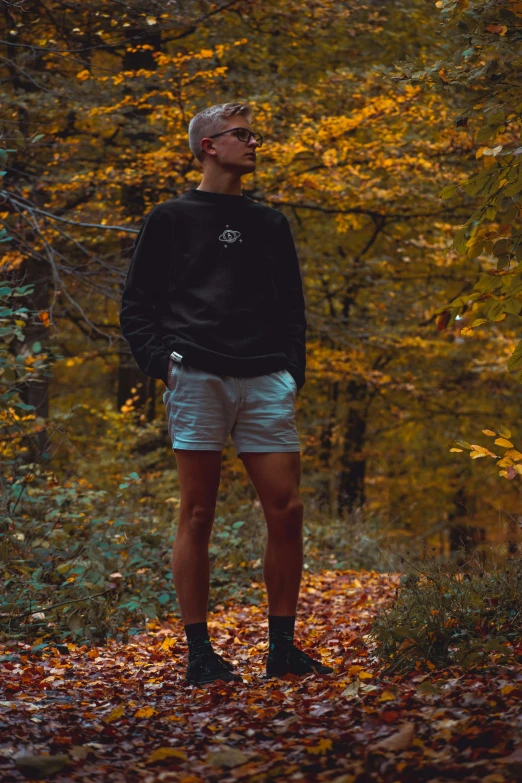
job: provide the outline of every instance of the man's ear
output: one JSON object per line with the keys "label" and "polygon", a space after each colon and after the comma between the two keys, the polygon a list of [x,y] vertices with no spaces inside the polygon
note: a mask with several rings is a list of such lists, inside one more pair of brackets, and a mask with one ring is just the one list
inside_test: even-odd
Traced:
{"label": "man's ear", "polygon": [[214,148],[212,139],[208,138],[205,138],[201,140],[201,145],[202,149],[208,154],[213,155],[217,154]]}

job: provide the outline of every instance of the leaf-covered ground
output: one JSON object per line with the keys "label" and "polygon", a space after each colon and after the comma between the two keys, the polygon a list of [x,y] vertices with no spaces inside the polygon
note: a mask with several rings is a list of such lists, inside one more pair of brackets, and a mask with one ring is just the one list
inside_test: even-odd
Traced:
{"label": "leaf-covered ground", "polygon": [[488,670],[414,672],[406,677],[379,677],[382,670],[367,636],[372,618],[380,605],[392,596],[399,577],[372,572],[334,571],[304,576],[295,637],[298,645],[335,666],[336,674],[264,680],[264,666],[267,649],[267,605],[253,606],[230,605],[208,617],[214,648],[236,664],[244,683],[225,684],[219,681],[201,689],[185,684],[186,648],[181,620],[151,625],[146,636],[132,637],[130,643],[90,649],[68,645],[68,655],[56,649],[29,656],[27,646],[19,644],[1,648],[2,698],[0,705],[0,780],[4,783],[33,779],[129,782],[177,781],[184,783],[250,781],[335,781],[339,783],[414,781],[481,781],[497,783],[522,779],[522,666],[495,667],[494,653]]}

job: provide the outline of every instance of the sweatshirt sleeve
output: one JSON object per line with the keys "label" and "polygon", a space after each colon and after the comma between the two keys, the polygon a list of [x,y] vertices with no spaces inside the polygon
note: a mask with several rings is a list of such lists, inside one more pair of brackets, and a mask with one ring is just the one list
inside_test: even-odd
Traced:
{"label": "sweatshirt sleeve", "polygon": [[288,357],[288,369],[296,381],[298,391],[304,386],[305,380],[306,358],[306,335],[307,323],[305,315],[305,304],[302,281],[299,263],[289,222],[285,215],[281,213],[281,221],[278,238],[276,244],[278,256],[278,270],[279,290],[285,328],[283,349]]}
{"label": "sweatshirt sleeve", "polygon": [[160,324],[157,309],[167,289],[168,271],[169,265],[174,263],[174,229],[172,216],[160,204],[153,208],[144,221],[137,236],[122,295],[122,303],[120,317],[121,330],[141,371],[149,377],[161,379],[167,385],[169,353],[165,346],[164,340],[165,334]]}

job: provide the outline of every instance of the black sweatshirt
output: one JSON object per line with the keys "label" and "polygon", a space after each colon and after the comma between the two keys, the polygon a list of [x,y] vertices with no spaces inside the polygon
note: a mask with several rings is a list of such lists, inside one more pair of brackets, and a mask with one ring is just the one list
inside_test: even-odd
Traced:
{"label": "black sweatshirt", "polygon": [[307,325],[300,267],[288,221],[283,213],[246,197],[198,190],[194,188],[153,208],[144,220],[137,237],[123,292],[120,319],[122,332],[140,369],[148,376],[161,379],[166,385],[170,353],[176,350],[182,362],[214,374],[248,377],[270,373],[287,367],[300,390],[305,382],[306,349],[305,338]]}

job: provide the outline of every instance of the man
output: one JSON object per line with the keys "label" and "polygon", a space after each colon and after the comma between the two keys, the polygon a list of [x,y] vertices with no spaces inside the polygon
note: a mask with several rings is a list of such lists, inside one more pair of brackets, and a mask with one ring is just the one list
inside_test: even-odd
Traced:
{"label": "man", "polygon": [[197,685],[217,680],[242,680],[230,664],[212,649],[206,622],[210,578],[208,549],[220,479],[221,455],[229,433],[260,498],[269,531],[263,566],[269,604],[269,652],[266,663],[267,676],[333,672],[292,644],[303,557],[302,534],[303,505],[299,494],[300,472],[300,446],[295,421],[295,398],[305,381],[305,306],[299,265],[288,220],[283,213],[241,195],[241,177],[254,171],[262,137],[251,129],[252,108],[242,103],[217,104],[195,115],[189,125],[189,145],[204,171],[200,185],[151,209],[140,230],[124,288],[120,320],[122,331],[141,370],[151,377],[162,379],[167,387],[163,397],[180,481],[180,517],[172,557],[172,570],[189,649],[186,680]]}

